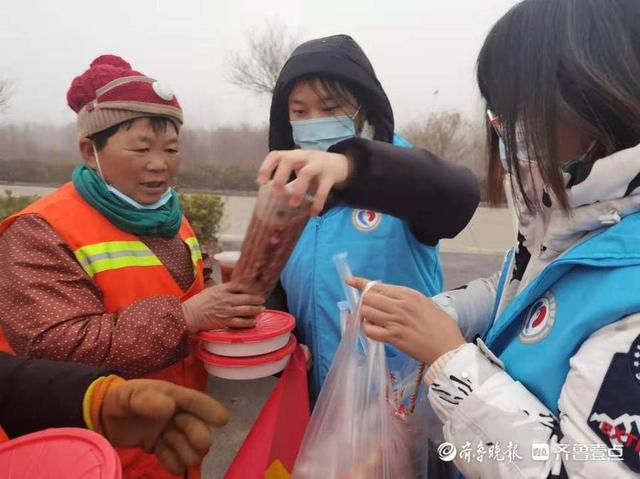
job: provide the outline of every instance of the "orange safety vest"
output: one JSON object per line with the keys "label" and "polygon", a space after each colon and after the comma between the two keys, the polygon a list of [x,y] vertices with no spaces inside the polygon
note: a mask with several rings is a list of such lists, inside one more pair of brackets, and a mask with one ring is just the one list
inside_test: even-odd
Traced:
{"label": "orange safety vest", "polygon": [[[64,239],[85,271],[101,290],[106,313],[116,313],[133,303],[150,297],[162,295],[175,295],[184,301],[204,289],[202,258],[198,242],[188,221],[184,217],[178,236],[189,246],[194,267],[194,282],[186,292],[182,291],[169,272],[151,250],[134,235],[119,229],[81,197],[70,182],[55,192],[39,200],[0,224],[0,235],[18,218],[25,215],[39,215]],[[147,378],[164,380],[201,391],[207,392],[207,376],[201,361],[195,357],[196,341],[193,337],[187,358],[165,369],[150,373]],[[154,455],[145,453],[142,449],[118,449],[125,478],[173,479],[179,477],[170,474],[164,469]],[[0,351],[14,353],[0,327]],[[189,471],[189,479],[200,478],[199,467]]]}

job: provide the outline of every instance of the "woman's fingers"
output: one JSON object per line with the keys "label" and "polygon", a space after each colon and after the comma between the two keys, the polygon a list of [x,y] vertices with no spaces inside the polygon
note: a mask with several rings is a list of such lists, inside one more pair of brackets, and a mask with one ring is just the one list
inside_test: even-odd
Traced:
{"label": "woman's fingers", "polygon": [[237,293],[230,296],[229,303],[233,306],[262,306],[265,302],[264,298],[260,296],[242,293]]}
{"label": "woman's fingers", "polygon": [[223,289],[227,292],[235,294],[245,294],[250,295],[252,294],[247,291],[247,287],[232,280],[231,281],[224,283],[218,286]]}
{"label": "woman's fingers", "polygon": [[263,312],[266,309],[262,306],[240,305],[242,306],[233,306],[230,312],[230,316],[245,318],[249,318],[254,317]]}
{"label": "woman's fingers", "polygon": [[335,183],[329,178],[324,178],[319,178],[318,185],[315,193],[313,202],[311,210],[311,215],[317,215],[323,210],[327,200],[329,194],[331,190]]}
{"label": "woman's fingers", "polygon": [[397,301],[405,300],[408,294],[412,291],[408,288],[400,286],[381,283],[376,283],[369,291],[375,293]]}
{"label": "woman's fingers", "polygon": [[[278,193],[285,191],[290,194],[290,205],[294,207],[299,206],[304,200],[307,193],[315,193],[315,198],[311,210],[312,214],[317,214],[322,211],[331,190],[337,182],[345,181],[348,175],[349,167],[348,161],[344,155],[316,151],[300,150],[273,152],[264,160],[259,172],[259,182],[263,184],[273,174],[273,189]],[[296,173],[296,179],[289,183],[292,173]]]}
{"label": "woman's fingers", "polygon": [[262,185],[268,182],[272,175],[274,171],[278,165],[280,158],[280,151],[274,151],[269,153],[263,162],[259,169],[258,174],[258,183]]}
{"label": "woman's fingers", "polygon": [[366,288],[367,284],[371,282],[372,281],[364,278],[357,277],[347,278],[346,282],[348,285],[353,287],[361,291],[362,291]]}
{"label": "woman's fingers", "polygon": [[293,171],[292,165],[288,162],[281,161],[273,177],[273,191],[277,193],[281,193],[285,191],[285,187],[289,180]]}
{"label": "woman's fingers", "polygon": [[293,151],[279,152],[278,166],[273,177],[273,187],[276,192],[283,192],[293,172],[302,169],[308,161],[306,156],[306,152],[302,150],[291,150]]}
{"label": "woman's fingers", "polygon": [[362,328],[366,336],[374,340],[381,342],[389,342],[389,331],[385,328],[372,323],[367,320],[364,320],[362,326]]}
{"label": "woman's fingers", "polygon": [[256,319],[250,318],[232,317],[234,318],[228,318],[224,320],[225,326],[230,328],[237,329],[246,329],[254,327],[256,324]]}
{"label": "woman's fingers", "polygon": [[287,190],[291,195],[291,206],[298,206],[303,202],[307,194],[313,194],[314,197],[311,209],[311,215],[318,215],[324,208],[329,194],[335,183],[334,179],[327,172],[323,170],[321,163],[315,162],[307,165],[300,170],[296,179],[287,185]]}
{"label": "woman's fingers", "polygon": [[[377,283],[370,288],[369,291],[365,297],[366,298],[369,293],[374,292],[393,299],[399,300],[403,299],[403,291],[408,289],[399,286],[389,285],[381,283]],[[364,278],[354,277],[347,280],[347,284],[361,291],[363,291],[371,281]]]}
{"label": "woman's fingers", "polygon": [[401,308],[399,300],[384,294],[376,290],[374,285],[363,298],[363,305],[376,310],[387,313],[396,315],[401,313]]}
{"label": "woman's fingers", "polygon": [[312,193],[312,183],[314,183],[319,172],[318,165],[308,164],[298,171],[296,179],[286,185],[286,190],[290,196],[290,200],[289,202],[290,206],[295,207],[299,206],[304,200],[307,193]]}
{"label": "woman's fingers", "polygon": [[361,313],[363,318],[367,321],[382,327],[388,327],[389,323],[395,322],[395,315],[378,310],[370,307],[364,304],[361,309]]}

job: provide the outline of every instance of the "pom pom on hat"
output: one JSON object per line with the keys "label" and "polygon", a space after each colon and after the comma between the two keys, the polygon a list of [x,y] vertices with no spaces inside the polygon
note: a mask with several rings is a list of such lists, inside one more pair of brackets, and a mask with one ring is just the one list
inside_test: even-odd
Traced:
{"label": "pom pom on hat", "polygon": [[105,54],[98,57],[91,62],[90,67],[95,67],[99,65],[109,65],[123,69],[132,70],[131,65],[122,58],[118,56],[109,54]]}
{"label": "pom pom on hat", "polygon": [[77,113],[87,104],[96,99],[96,91],[110,82],[118,78],[129,76],[144,76],[140,72],[133,70],[130,64],[120,57],[113,55],[101,55],[91,62],[90,67],[81,75],[74,79],[67,93],[67,101],[70,108]]}
{"label": "pom pom on hat", "polygon": [[91,62],[89,69],[73,80],[67,94],[67,102],[70,108],[78,114],[78,129],[81,137],[86,137],[122,122],[135,118],[147,116],[161,116],[173,119],[179,126],[183,121],[181,108],[172,91],[167,87],[133,69],[129,63],[119,56],[108,54],[99,56]]}

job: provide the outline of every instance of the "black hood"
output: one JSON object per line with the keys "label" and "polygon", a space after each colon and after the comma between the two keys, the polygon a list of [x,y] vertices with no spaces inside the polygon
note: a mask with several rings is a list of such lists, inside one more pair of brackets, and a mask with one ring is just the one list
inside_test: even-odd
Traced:
{"label": "black hood", "polygon": [[369,60],[361,48],[349,35],[335,35],[306,42],[296,48],[281,71],[273,95],[270,114],[269,143],[269,150],[288,150],[294,148],[288,112],[288,99],[291,89],[301,77],[316,74],[323,77],[343,81],[363,104],[367,112],[367,119],[375,128],[375,140],[392,142],[394,127],[394,119],[390,103],[381,85]]}

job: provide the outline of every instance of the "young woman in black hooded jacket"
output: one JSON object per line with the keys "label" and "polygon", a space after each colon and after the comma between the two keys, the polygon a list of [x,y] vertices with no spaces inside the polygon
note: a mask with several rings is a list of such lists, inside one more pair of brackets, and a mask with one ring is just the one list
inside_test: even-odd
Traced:
{"label": "young woman in black hooded jacket", "polygon": [[[281,285],[269,301],[269,306],[288,310],[296,317],[298,338],[312,350],[313,364],[310,376],[312,399],[317,396],[328,372],[341,336],[338,303],[344,296],[332,256],[345,251],[354,273],[414,288],[431,297],[442,290],[442,275],[438,252],[439,239],[453,237],[465,227],[478,205],[479,193],[476,180],[470,171],[442,160],[425,150],[416,149],[394,132],[394,117],[389,101],[367,56],[350,36],[337,35],[306,42],[297,47],[282,69],[273,95],[270,118],[269,145],[271,152],[262,165],[259,180],[265,182],[273,175],[276,191],[282,191],[293,173],[298,178],[286,187],[293,193],[292,203],[301,201],[309,186],[315,195],[313,213],[318,215],[306,227],[281,277]],[[308,182],[319,166],[334,162],[344,174],[312,185]]]}

